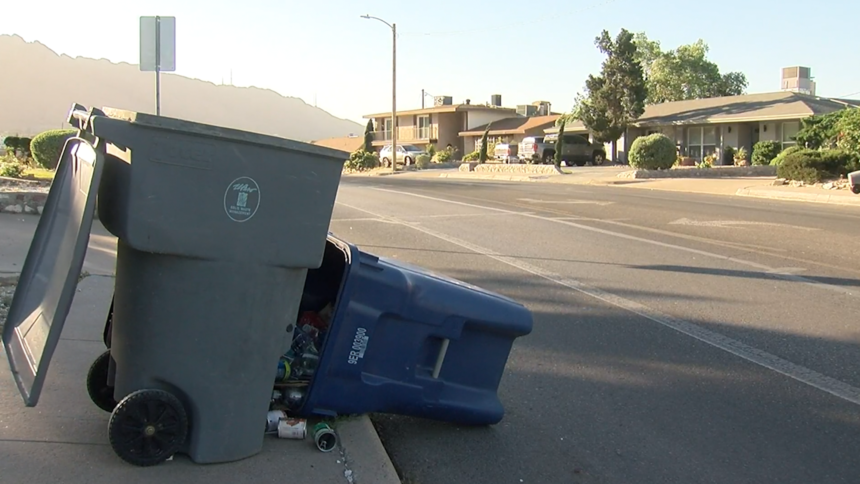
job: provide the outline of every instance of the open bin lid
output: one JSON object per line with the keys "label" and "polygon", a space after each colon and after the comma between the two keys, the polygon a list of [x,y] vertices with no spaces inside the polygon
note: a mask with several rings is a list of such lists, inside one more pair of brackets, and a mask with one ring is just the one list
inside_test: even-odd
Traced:
{"label": "open bin lid", "polygon": [[[97,141],[95,146],[79,136],[67,140],[60,157],[56,173],[22,270],[3,331],[2,339],[13,376],[26,405],[31,407],[37,404],[50,362],[72,303],[88,245],[104,158]],[[82,129],[89,115],[76,104],[72,109],[69,122]]]}

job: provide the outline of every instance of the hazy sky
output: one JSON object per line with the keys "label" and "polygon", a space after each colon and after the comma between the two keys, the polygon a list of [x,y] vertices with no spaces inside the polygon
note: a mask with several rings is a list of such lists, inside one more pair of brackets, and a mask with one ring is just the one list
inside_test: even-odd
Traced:
{"label": "hazy sky", "polygon": [[711,47],[710,57],[724,71],[739,70],[748,74],[750,92],[778,91],[781,67],[799,65],[811,67],[821,96],[860,96],[860,58],[856,19],[860,17],[860,2],[841,0],[763,2],[746,0],[728,0],[708,2],[667,0],[541,0],[513,1],[443,0],[416,2],[407,0],[243,0],[90,0],[86,2],[36,0],[4,3],[0,33],[21,35],[27,41],[38,40],[60,54],[138,63],[139,15],[177,16],[177,73],[218,83],[232,79],[235,85],[254,85],[306,100],[340,117],[361,121],[362,115],[391,109],[391,32],[383,23],[359,18],[365,12],[398,24],[398,109],[420,108],[422,88],[434,95],[452,95],[457,103],[468,97],[477,103],[488,101],[491,94],[501,94],[506,107],[547,99],[555,110],[567,112],[589,73],[598,72],[602,58],[592,42],[604,27],[614,35],[622,28],[645,32],[668,49],[703,38]]}

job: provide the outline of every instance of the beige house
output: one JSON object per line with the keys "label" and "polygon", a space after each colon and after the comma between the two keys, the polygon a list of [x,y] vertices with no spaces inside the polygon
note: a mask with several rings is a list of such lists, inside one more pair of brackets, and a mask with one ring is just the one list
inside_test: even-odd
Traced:
{"label": "beige house", "polygon": [[[560,115],[556,114],[526,117],[522,116],[511,117],[492,122],[488,135],[488,143],[510,143],[519,144],[525,137],[534,136],[544,136],[544,130],[554,125]],[[458,134],[463,138],[464,148],[463,154],[474,151],[480,144],[480,140],[489,123],[468,130],[462,131]]]}
{"label": "beige house", "polygon": [[[397,112],[397,144],[412,144],[423,148],[431,144],[441,149],[449,145],[458,149],[460,153],[465,153],[464,139],[459,135],[461,131],[467,131],[492,122],[516,116],[516,109],[485,105],[466,104],[448,104],[421,109]],[[375,128],[373,146],[380,148],[391,142],[391,112],[364,115],[364,119],[373,119]]]}
{"label": "beige house", "polygon": [[[751,154],[753,145],[759,141],[769,140],[778,142],[785,148],[795,144],[793,138],[800,129],[800,120],[815,115],[825,114],[849,107],[860,107],[860,101],[826,98],[794,92],[773,92],[767,93],[672,102],[647,106],[644,113],[618,142],[618,160],[626,163],[626,155],[633,141],[638,137],[654,133],[662,133],[674,140],[681,154],[699,160],[709,155],[716,155],[719,165],[723,148],[729,146],[733,148],[743,147]],[[580,125],[565,128],[566,132],[578,129],[586,130]],[[557,127],[552,127],[544,132],[557,132]]]}

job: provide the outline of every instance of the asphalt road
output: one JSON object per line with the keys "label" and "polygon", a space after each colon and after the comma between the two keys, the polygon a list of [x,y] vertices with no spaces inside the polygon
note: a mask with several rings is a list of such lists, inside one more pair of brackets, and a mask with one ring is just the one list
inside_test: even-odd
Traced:
{"label": "asphalt road", "polygon": [[377,415],[374,419],[383,442],[406,484],[451,483],[860,483],[860,372],[860,332],[857,321],[860,305],[860,210],[847,208],[624,188],[404,179],[379,177],[343,179],[331,230],[372,253],[408,261],[515,298],[528,306],[536,317],[533,333],[515,343],[500,390],[507,416],[496,427],[466,428],[420,419]]}

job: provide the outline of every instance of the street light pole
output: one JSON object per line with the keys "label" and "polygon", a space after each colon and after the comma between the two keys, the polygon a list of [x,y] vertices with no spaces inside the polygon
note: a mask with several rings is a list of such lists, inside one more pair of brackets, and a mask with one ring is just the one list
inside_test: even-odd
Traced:
{"label": "street light pole", "polygon": [[397,157],[398,153],[397,144],[397,129],[396,90],[396,24],[391,24],[380,18],[362,14],[361,18],[378,20],[388,26],[392,32],[392,104],[391,127],[392,155],[392,171],[397,171]]}

